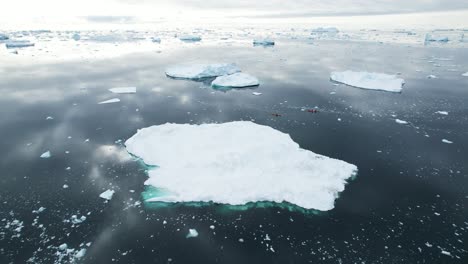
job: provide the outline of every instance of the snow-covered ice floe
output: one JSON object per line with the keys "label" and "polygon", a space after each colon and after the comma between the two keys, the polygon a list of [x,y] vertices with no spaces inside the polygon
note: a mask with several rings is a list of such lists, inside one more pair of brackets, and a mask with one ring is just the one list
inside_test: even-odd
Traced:
{"label": "snow-covered ice floe", "polygon": [[144,183],[161,190],[156,197],[149,198],[145,202],[164,202],[168,203],[187,202],[211,202],[234,205],[243,205],[247,203],[264,201],[280,203],[285,201],[307,209],[326,211],[334,208],[334,202],[339,192],[343,191],[348,180],[358,172],[356,166],[343,161],[326,157],[301,148],[289,135],[267,126],[260,125],[247,121],[236,121],[231,123],[194,125],[186,124],[166,124],[148,127],[140,130],[125,142],[128,152],[142,159],[145,164],[158,167],[148,171],[148,180]]}
{"label": "snow-covered ice floe", "polygon": [[120,102],[120,99],[118,98],[115,98],[111,99],[99,102],[98,104],[107,104]]}
{"label": "snow-covered ice floe", "polygon": [[170,67],[166,69],[166,73],[169,77],[185,79],[200,79],[232,74],[240,71],[237,65],[230,63],[217,63],[215,64],[193,64],[177,65]]}
{"label": "snow-covered ice floe", "polygon": [[178,38],[182,41],[190,42],[194,42],[201,41],[201,37],[200,36],[192,35],[183,35]]}
{"label": "snow-covered ice floe", "polygon": [[10,40],[6,42],[5,41],[6,47],[7,48],[21,48],[34,46],[35,44],[27,40]]}
{"label": "snow-covered ice floe", "polygon": [[221,76],[217,77],[212,83],[212,87],[219,87],[238,88],[247,87],[258,86],[259,82],[257,78],[248,74],[244,73],[233,73],[235,74]]}
{"label": "snow-covered ice floe", "polygon": [[275,41],[274,41],[270,39],[256,39],[254,40],[253,41],[253,45],[266,46],[271,46],[275,45]]}
{"label": "snow-covered ice floe", "polygon": [[136,93],[136,87],[114,87],[116,88],[112,88],[108,90],[112,92],[113,93],[121,94],[132,93]]}
{"label": "snow-covered ice floe", "polygon": [[331,80],[351,86],[364,89],[377,90],[392,92],[402,92],[402,87],[405,83],[404,79],[399,78],[395,75],[391,75],[380,73],[361,72],[347,71],[342,72],[332,72],[330,76]]}

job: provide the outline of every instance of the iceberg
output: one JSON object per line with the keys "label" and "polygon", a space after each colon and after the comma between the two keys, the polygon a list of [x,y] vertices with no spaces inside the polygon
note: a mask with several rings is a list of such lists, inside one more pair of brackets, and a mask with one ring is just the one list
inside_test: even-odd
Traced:
{"label": "iceberg", "polygon": [[303,149],[286,134],[267,126],[259,125],[249,121],[237,121],[228,123],[195,125],[166,123],[141,129],[125,142],[126,149],[131,154],[140,158],[146,165],[158,167],[147,172],[149,177],[144,184],[160,190],[157,196],[145,199],[146,202],[163,202],[168,203],[191,202],[210,202],[234,205],[244,205],[248,203],[265,201],[278,203],[287,202],[308,209],[327,211],[334,208],[334,202],[339,193],[343,191],[348,180],[357,174],[356,166],[343,161],[316,154],[308,150]]}
{"label": "iceberg", "polygon": [[10,38],[5,34],[0,33],[0,40],[7,40]]}
{"label": "iceberg", "polygon": [[179,65],[173,66],[167,69],[166,70],[166,74],[170,77],[184,79],[195,79],[195,80],[199,79],[215,77],[223,75],[227,75],[236,73],[241,71],[235,64],[231,63],[218,63],[216,64],[195,64]]}
{"label": "iceberg", "polygon": [[101,198],[107,200],[111,200],[115,192],[116,191],[112,190],[109,189],[105,191],[98,196]]}
{"label": "iceberg", "polygon": [[99,102],[98,104],[104,104],[115,103],[120,102],[120,99],[118,98],[115,98],[111,99],[104,101]]}
{"label": "iceberg", "polygon": [[255,46],[259,45],[257,46],[271,46],[275,45],[275,41],[274,41],[270,39],[255,39],[257,40],[253,40],[253,45]]}
{"label": "iceberg", "polygon": [[161,39],[158,37],[152,37],[151,40],[152,42],[157,43],[161,43]]}
{"label": "iceberg", "polygon": [[449,38],[447,37],[442,37],[434,36],[430,34],[426,34],[425,38],[425,42],[448,42],[449,40]]}
{"label": "iceberg", "polygon": [[116,88],[112,88],[108,90],[112,92],[113,93],[121,94],[132,93],[136,93],[136,87],[114,87]]}
{"label": "iceberg", "polygon": [[72,35],[72,39],[76,41],[79,41],[81,38],[80,34],[76,33]]}
{"label": "iceberg", "polygon": [[212,87],[222,87],[237,88],[248,87],[256,86],[260,85],[258,79],[248,74],[244,73],[233,73],[235,74],[221,76],[217,77],[212,83]]}
{"label": "iceberg", "polygon": [[10,40],[5,43],[6,44],[6,48],[10,49],[11,48],[21,48],[34,46],[35,44],[27,40]]}
{"label": "iceberg", "polygon": [[190,42],[196,42],[201,41],[201,37],[200,36],[190,35],[181,35],[183,36],[179,36],[179,38],[181,41]]}
{"label": "iceberg", "polygon": [[347,71],[342,72],[332,72],[330,76],[331,80],[351,86],[364,89],[377,90],[392,92],[401,92],[405,81],[397,76],[380,73],[361,72]]}

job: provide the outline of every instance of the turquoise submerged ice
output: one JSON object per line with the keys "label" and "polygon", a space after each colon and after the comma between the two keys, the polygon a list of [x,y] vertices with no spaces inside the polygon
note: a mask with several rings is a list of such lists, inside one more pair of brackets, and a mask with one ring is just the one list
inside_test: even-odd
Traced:
{"label": "turquoise submerged ice", "polygon": [[166,75],[174,78],[189,79],[199,79],[208,78],[231,74],[236,73],[241,71],[238,66],[232,63],[224,63],[202,64],[197,63],[195,64],[184,64],[172,66],[166,69]]}
{"label": "turquoise submerged ice", "polygon": [[160,196],[149,198],[147,202],[211,202],[234,205],[242,205],[252,202],[266,201],[279,203],[288,202],[304,208],[325,211],[333,209],[335,200],[340,192],[344,190],[347,180],[356,174],[357,167],[343,161],[326,157],[301,148],[288,135],[270,127],[244,121],[226,123],[196,125],[182,124],[165,124],[142,129],[125,142],[127,150],[134,155],[140,157],[146,164],[159,166],[148,172],[150,178],[144,183],[164,191]]}

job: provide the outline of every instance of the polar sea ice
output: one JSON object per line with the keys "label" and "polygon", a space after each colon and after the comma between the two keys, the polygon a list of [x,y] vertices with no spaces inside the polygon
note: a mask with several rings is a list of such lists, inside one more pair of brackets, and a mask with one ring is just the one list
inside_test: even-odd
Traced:
{"label": "polar sea ice", "polygon": [[361,72],[347,71],[341,72],[332,72],[330,76],[331,80],[351,86],[364,89],[377,90],[392,92],[401,92],[405,81],[397,76],[380,73]]}
{"label": "polar sea ice", "polygon": [[248,74],[244,73],[233,73],[235,74],[221,76],[217,77],[212,83],[212,87],[225,87],[238,88],[247,87],[258,86],[259,82],[257,78]]}
{"label": "polar sea ice", "polygon": [[326,211],[334,208],[334,202],[339,192],[343,191],[348,180],[357,173],[357,167],[343,161],[326,157],[301,148],[286,134],[267,126],[259,125],[247,120],[227,123],[194,125],[186,124],[166,124],[148,127],[140,130],[125,142],[128,152],[142,159],[146,164],[159,166],[148,172],[149,179],[144,183],[164,191],[158,196],[148,199],[147,202],[212,202],[224,204],[241,205],[251,202],[266,201],[280,203],[285,201],[307,209]]}
{"label": "polar sea ice", "polygon": [[232,63],[214,63],[212,64],[187,64],[177,65],[170,67],[166,69],[166,75],[174,78],[189,79],[199,79],[215,77],[219,76],[233,74],[241,71],[238,66]]}

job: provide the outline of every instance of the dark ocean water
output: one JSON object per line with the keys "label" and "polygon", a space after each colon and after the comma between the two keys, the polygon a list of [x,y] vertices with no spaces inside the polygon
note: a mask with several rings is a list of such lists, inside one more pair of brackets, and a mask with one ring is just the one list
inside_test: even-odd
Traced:
{"label": "dark ocean water", "polygon": [[[463,49],[400,46],[350,42],[320,42],[313,44],[287,42],[272,48],[255,47],[194,45],[159,53],[142,53],[104,60],[52,63],[28,66],[2,65],[3,73],[0,77],[0,124],[2,157],[0,161],[0,263],[68,263],[73,252],[59,260],[57,247],[64,243],[76,250],[87,248],[86,255],[77,262],[91,263],[468,263],[468,102],[468,78],[460,75],[468,70],[468,53]],[[128,155],[119,140],[125,141],[140,128],[169,122],[197,124],[249,120],[288,133],[302,148],[357,165],[360,172],[336,201],[335,210],[319,213],[275,206],[233,210],[221,205],[191,206],[175,205],[153,208],[140,204],[146,176],[144,167]],[[260,78],[261,86],[255,89],[262,96],[252,96],[253,89],[221,91],[211,89],[207,83],[170,79],[163,74],[166,67],[182,61],[235,62],[245,71]],[[401,94],[363,90],[342,85],[336,86],[328,79],[331,71],[349,69],[401,74],[406,83]],[[137,86],[137,94],[115,95],[106,90],[118,86]],[[106,202],[98,196],[108,188],[117,191],[111,201]],[[86,221],[74,225],[68,221],[73,215],[86,217]],[[96,103],[116,97],[121,98],[121,103],[102,105]],[[200,232],[197,238],[186,239],[189,227]],[[47,149],[53,154],[49,159],[38,158]],[[408,125],[396,124],[396,118],[408,121]],[[317,107],[319,113],[300,111]],[[435,111],[449,111],[449,116],[439,115]],[[438,79],[426,79],[429,74],[438,75]],[[32,213],[41,207],[46,208],[42,213]],[[451,140],[453,144],[442,143],[442,139]]]}

